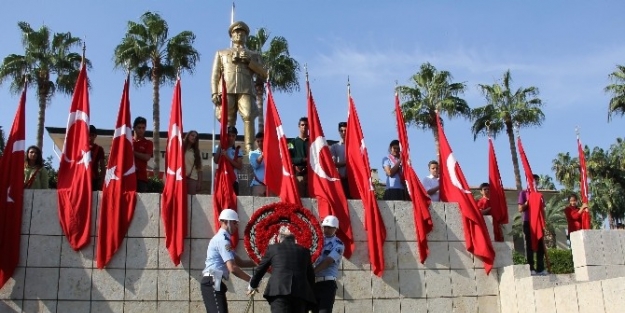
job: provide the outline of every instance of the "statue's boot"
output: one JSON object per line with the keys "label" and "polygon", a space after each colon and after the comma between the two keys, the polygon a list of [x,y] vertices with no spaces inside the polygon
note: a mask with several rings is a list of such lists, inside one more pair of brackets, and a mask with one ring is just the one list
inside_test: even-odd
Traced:
{"label": "statue's boot", "polygon": [[244,126],[244,142],[245,154],[249,156],[249,152],[253,150],[256,131],[255,133],[255,125],[254,121],[245,121],[243,122]]}

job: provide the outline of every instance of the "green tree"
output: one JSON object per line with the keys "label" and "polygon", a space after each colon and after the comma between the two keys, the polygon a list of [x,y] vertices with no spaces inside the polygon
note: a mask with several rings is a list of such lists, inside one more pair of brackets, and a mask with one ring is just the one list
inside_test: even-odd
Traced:
{"label": "green tree", "polygon": [[517,149],[514,136],[514,127],[540,126],[544,120],[545,116],[541,109],[542,105],[542,100],[538,98],[539,92],[538,87],[519,88],[515,91],[511,89],[512,78],[509,70],[504,73],[501,84],[497,83],[490,85],[478,85],[486,99],[486,105],[472,110],[472,118],[474,122],[472,129],[475,140],[478,135],[488,135],[489,132],[494,137],[505,131],[508,137],[514,172],[517,191],[522,189]]}
{"label": "green tree", "polygon": [[453,78],[450,72],[446,71],[438,71],[434,66],[429,63],[423,63],[419,71],[411,77],[411,81],[415,86],[398,86],[397,89],[403,101],[401,105],[401,109],[407,123],[412,124],[419,128],[432,131],[434,137],[435,147],[435,151],[439,156],[439,141],[437,129],[436,110],[442,115],[447,115],[448,118],[461,117],[471,118],[471,110],[466,101],[458,96],[463,94],[466,87],[465,83],[460,83],[452,82]]}
{"label": "green tree", "polygon": [[155,173],[160,172],[160,138],[159,134],[160,128],[160,86],[167,83],[172,84],[183,70],[192,74],[201,55],[193,46],[196,37],[192,31],[183,31],[173,37],[169,37],[169,27],[166,21],[158,13],[146,12],[140,18],[140,23],[128,21],[126,33],[120,44],[115,48],[114,55],[115,68],[128,69],[133,73],[134,82],[139,87],[149,80],[152,84],[153,98],[153,130]]}
{"label": "green tree", "polygon": [[614,228],[617,220],[622,220],[625,216],[625,141],[621,138],[617,138],[616,143],[611,145],[607,151],[598,147],[594,147],[592,151],[587,151],[587,160],[588,174],[590,178],[589,191],[592,195],[590,205],[591,212],[596,220],[602,220],[607,217],[611,228]]}
{"label": "green tree", "polygon": [[6,140],[2,126],[0,126],[0,156],[2,156],[5,148]]}
{"label": "green tree", "polygon": [[556,232],[557,230],[567,228],[567,221],[563,210],[567,205],[566,201],[570,192],[563,191],[555,195],[546,202],[544,211],[545,225],[545,243],[548,247],[555,248],[557,243]]}
{"label": "green tree", "polygon": [[[39,107],[36,140],[36,146],[43,148],[43,138],[45,122],[45,111],[57,91],[70,96],[73,92],[80,69],[82,58],[80,53],[72,52],[72,48],[79,48],[82,43],[81,38],[73,37],[70,32],[60,33],[54,33],[45,25],[41,26],[38,30],[34,30],[27,22],[19,22],[18,26],[22,33],[22,46],[24,50],[24,55],[11,54],[4,58],[3,62],[0,66],[0,84],[7,80],[11,80],[10,91],[16,95],[22,91],[27,78],[30,82],[27,86],[36,90]],[[85,59],[87,67],[91,67],[90,61]]]}
{"label": "green tree", "polygon": [[[263,61],[263,65],[269,76],[269,80],[273,91],[277,91],[289,93],[295,91],[299,91],[298,73],[300,69],[299,63],[293,58],[290,55],[287,39],[281,36],[274,36],[270,41],[270,32],[265,28],[259,28],[255,34],[249,36],[246,45],[249,49],[258,53],[262,56]],[[256,86],[256,103],[259,110],[258,123],[258,129],[264,130],[264,108],[263,104],[264,92],[262,78],[257,78]],[[264,46],[269,43],[268,47]]]}
{"label": "green tree", "polygon": [[608,110],[608,121],[610,121],[612,114],[617,114],[621,115],[621,116],[625,114],[625,66],[621,65],[617,65],[616,70],[609,75],[610,79],[613,83],[605,87],[604,91],[612,95],[612,97],[610,100]]}
{"label": "green tree", "polygon": [[539,179],[537,183],[537,188],[541,190],[556,190],[556,187],[551,176],[547,175],[539,175]]}
{"label": "green tree", "polygon": [[565,153],[558,153],[555,159],[552,160],[552,168],[551,168],[555,175],[555,179],[567,189],[572,190],[579,188],[580,178],[580,166],[578,157],[573,157],[567,152]]}

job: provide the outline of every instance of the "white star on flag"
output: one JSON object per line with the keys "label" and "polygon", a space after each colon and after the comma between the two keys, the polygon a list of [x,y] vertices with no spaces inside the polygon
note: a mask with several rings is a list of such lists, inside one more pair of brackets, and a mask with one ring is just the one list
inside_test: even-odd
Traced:
{"label": "white star on flag", "polygon": [[105,183],[108,188],[108,186],[111,180],[119,180],[120,178],[115,175],[116,167],[117,167],[116,165],[112,167],[107,169],[106,171],[105,178]]}

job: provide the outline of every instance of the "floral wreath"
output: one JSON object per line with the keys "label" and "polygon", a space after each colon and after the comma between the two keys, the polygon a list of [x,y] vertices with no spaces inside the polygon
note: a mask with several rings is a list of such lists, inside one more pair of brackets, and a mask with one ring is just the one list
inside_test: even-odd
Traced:
{"label": "floral wreath", "polygon": [[319,224],[315,216],[306,208],[295,204],[283,202],[279,202],[266,205],[258,209],[251,217],[245,229],[244,245],[249,256],[258,264],[269,245],[277,242],[278,233],[281,226],[287,226],[291,232],[295,237],[297,243],[302,246],[309,248],[311,252],[311,260],[313,261],[317,259],[321,253],[323,245],[323,233]]}

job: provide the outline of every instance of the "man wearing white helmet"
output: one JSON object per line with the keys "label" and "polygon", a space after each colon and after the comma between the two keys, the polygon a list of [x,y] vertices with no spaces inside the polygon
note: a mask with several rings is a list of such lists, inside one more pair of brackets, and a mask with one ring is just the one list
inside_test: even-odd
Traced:
{"label": "man wearing white helmet", "polygon": [[223,209],[219,216],[220,229],[209,242],[207,253],[207,257],[201,283],[201,291],[207,313],[227,313],[228,309],[226,296],[227,288],[223,281],[229,279],[230,273],[245,281],[249,282],[251,277],[239,267],[253,267],[257,264],[250,260],[243,260],[236,255],[230,241],[230,235],[238,232],[238,214],[233,209]]}
{"label": "man wearing white helmet", "polygon": [[344,245],[340,239],[336,236],[336,232],[339,226],[339,221],[335,216],[329,215],[323,219],[322,224],[324,235],[324,244],[322,252],[319,258],[314,262],[315,282],[313,289],[317,302],[317,307],[312,310],[316,313],[332,313],[337,287],[336,280],[338,275],[338,271],[344,250]]}

